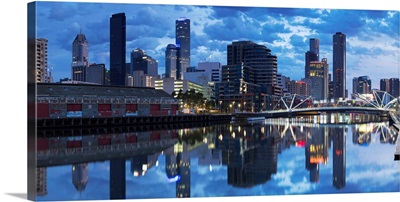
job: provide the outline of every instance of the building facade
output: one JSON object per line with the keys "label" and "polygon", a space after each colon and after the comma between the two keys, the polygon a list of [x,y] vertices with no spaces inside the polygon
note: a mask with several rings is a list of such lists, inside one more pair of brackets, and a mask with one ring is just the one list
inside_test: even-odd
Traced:
{"label": "building facade", "polygon": [[190,19],[188,19],[183,17],[176,20],[176,46],[179,47],[178,56],[178,75],[181,76],[176,79],[182,79],[183,73],[186,72],[186,68],[190,66],[190,36]]}
{"label": "building facade", "polygon": [[313,61],[319,61],[319,39],[313,38],[311,38],[310,41],[310,50],[305,53],[305,78],[309,78],[310,76],[310,62]]}
{"label": "building facade", "polygon": [[199,84],[186,80],[175,80],[172,78],[161,78],[163,79],[158,79],[154,80],[154,88],[157,90],[162,90],[171,96],[174,91],[177,95],[181,89],[184,94],[187,90],[189,90],[194,89],[196,93],[198,92],[203,93],[203,87]]}
{"label": "building facade", "polygon": [[48,40],[43,38],[38,38],[40,39],[36,39],[36,56],[35,54],[36,61],[35,59],[36,63],[35,65],[36,67],[36,82],[41,83],[48,83],[48,67],[47,58]]}
{"label": "building facade", "polygon": [[311,82],[310,89],[311,90],[310,95],[314,98],[312,99],[321,100],[326,100],[328,99],[329,89],[329,85],[328,76],[329,68],[328,63],[326,58],[322,58],[321,62],[315,61],[310,61],[309,68],[309,75],[308,80],[309,78]]}
{"label": "building facade", "polygon": [[391,78],[389,79],[385,78],[380,80],[380,89],[381,91],[385,91],[389,93],[391,95],[395,97],[399,97],[400,95],[400,85],[399,78]]}
{"label": "building facade", "polygon": [[131,60],[130,64],[131,66],[131,70],[130,75],[134,75],[135,70],[136,71],[143,71],[144,74],[155,77],[158,76],[158,61],[147,55],[145,51],[140,49],[136,49],[131,52]]}
{"label": "building facade", "polygon": [[[362,94],[369,94],[371,91],[371,79],[367,76],[362,76],[358,77],[354,77],[353,80],[353,94],[357,93]],[[353,98],[355,97],[353,96],[352,96]]]}
{"label": "building facade", "polygon": [[111,85],[123,86],[125,85],[126,69],[126,20],[125,13],[118,13],[111,16],[110,21],[110,81]]}
{"label": "building facade", "polygon": [[165,54],[165,77],[168,78],[172,78],[176,79],[179,78],[177,70],[178,60],[178,53],[179,49],[173,44],[169,44],[166,49]]}
{"label": "building facade", "polygon": [[239,104],[246,107],[244,110],[259,111],[265,107],[266,95],[273,96],[281,96],[282,94],[281,88],[278,86],[277,77],[277,56],[271,54],[271,50],[266,47],[267,46],[257,44],[251,41],[237,41],[227,46],[227,65],[223,65],[221,71],[221,82],[217,82],[215,85],[215,97],[221,108],[231,105],[232,103]]}
{"label": "building facade", "polygon": [[333,36],[333,75],[334,95],[334,99],[338,99],[340,98],[345,99],[346,97],[346,35],[340,32],[336,32]]}
{"label": "building facade", "polygon": [[74,40],[72,46],[72,62],[71,67],[78,66],[88,66],[89,64],[89,47],[88,42],[85,35],[81,33],[79,33]]}

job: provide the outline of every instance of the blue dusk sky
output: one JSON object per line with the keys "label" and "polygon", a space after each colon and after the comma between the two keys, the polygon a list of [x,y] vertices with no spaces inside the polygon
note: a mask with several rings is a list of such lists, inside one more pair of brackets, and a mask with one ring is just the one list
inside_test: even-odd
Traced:
{"label": "blue dusk sky", "polygon": [[216,6],[190,5],[170,5],[129,3],[57,2],[38,2],[37,7],[37,38],[48,38],[48,66],[53,69],[54,82],[62,78],[71,77],[72,43],[77,34],[81,32],[86,35],[89,45],[89,63],[104,63],[109,70],[109,22],[112,14],[124,12],[126,16],[126,61],[130,63],[130,52],[137,48],[144,50],[148,55],[158,60],[159,74],[165,73],[165,49],[168,44],[175,44],[175,21],[182,16],[191,20],[191,66],[197,66],[198,62],[208,61],[226,64],[226,53],[227,45],[239,40],[249,40],[267,46],[278,58],[278,72],[295,80],[304,78],[305,52],[309,50],[309,38],[318,38],[320,42],[320,59],[327,58],[329,65],[329,71],[332,72],[332,37],[337,32],[343,32],[347,37],[347,88],[351,94],[352,88],[352,78],[367,75],[372,79],[372,88],[379,88],[379,79],[384,78],[399,78],[400,72],[399,11],[395,10],[342,9],[267,7]]}

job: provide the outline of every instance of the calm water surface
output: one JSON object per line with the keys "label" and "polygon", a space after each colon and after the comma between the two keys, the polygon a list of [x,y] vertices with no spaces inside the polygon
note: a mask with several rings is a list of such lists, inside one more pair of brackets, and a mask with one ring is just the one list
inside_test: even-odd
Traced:
{"label": "calm water surface", "polygon": [[[286,119],[252,122],[241,122],[194,128],[114,134],[126,141],[132,135],[136,136],[136,141],[159,146],[148,147],[144,152],[132,152],[132,154],[125,154],[120,158],[114,157],[104,158],[91,153],[93,161],[85,162],[76,162],[63,165],[51,165],[38,168],[38,172],[44,179],[41,183],[41,194],[36,200],[95,200],[120,198],[133,199],[159,198],[204,197],[312,194],[391,192],[400,192],[400,162],[393,159],[398,132],[387,123],[349,124],[319,124],[290,122]],[[74,139],[82,139],[82,145],[89,147],[96,147],[92,144],[85,144],[83,135]],[[170,143],[156,144],[168,139]]]}

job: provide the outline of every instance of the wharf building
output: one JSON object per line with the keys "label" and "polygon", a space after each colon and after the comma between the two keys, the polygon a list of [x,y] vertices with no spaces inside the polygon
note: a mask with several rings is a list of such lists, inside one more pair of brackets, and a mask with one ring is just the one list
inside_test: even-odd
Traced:
{"label": "wharf building", "polygon": [[100,85],[79,84],[37,83],[37,119],[49,119],[75,117],[89,118],[98,117],[113,117],[144,116],[173,115],[178,113],[178,100],[161,90],[157,90],[153,88],[141,87],[110,86]]}
{"label": "wharf building", "polygon": [[227,65],[222,65],[221,78],[221,82],[215,83],[215,94],[216,100],[219,104],[220,108],[225,108],[233,104],[233,107],[245,111],[259,111],[265,107],[266,99],[267,95],[274,96],[280,96],[282,93],[280,88],[277,83],[277,56],[271,54],[271,50],[266,47],[267,46],[257,44],[251,41],[238,41],[228,45],[227,48]]}

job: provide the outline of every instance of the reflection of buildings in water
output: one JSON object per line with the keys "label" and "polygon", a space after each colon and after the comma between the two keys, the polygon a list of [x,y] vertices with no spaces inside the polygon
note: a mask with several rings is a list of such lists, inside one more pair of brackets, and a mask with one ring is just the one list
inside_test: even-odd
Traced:
{"label": "reflection of buildings in water", "polygon": [[373,125],[371,124],[361,124],[359,125],[354,125],[352,129],[353,132],[352,139],[353,144],[361,145],[362,146],[366,146],[370,144],[371,142],[371,134],[373,130]]}
{"label": "reflection of buildings in water", "polygon": [[265,126],[255,125],[250,127],[243,126],[234,129],[224,135],[221,142],[222,152],[222,164],[227,165],[228,169],[228,184],[240,187],[250,187],[264,183],[270,179],[272,174],[277,172],[277,153],[278,153],[276,140],[279,138],[273,136]]}
{"label": "reflection of buildings in water", "polygon": [[36,168],[36,190],[37,196],[43,196],[47,195],[47,168],[45,167],[39,167],[41,168]]}
{"label": "reflection of buildings in water", "polygon": [[379,137],[379,142],[384,144],[386,143],[391,144],[395,144],[398,136],[397,131],[386,123],[370,123],[368,124],[364,124],[354,125],[352,129],[353,131],[353,143],[356,144],[363,146],[367,146],[368,145],[372,142],[377,142]]}
{"label": "reflection of buildings in water", "polygon": [[146,155],[142,155],[136,156],[131,158],[131,172],[133,176],[137,177],[145,175],[146,172],[152,167],[158,163],[158,158],[159,154],[157,153],[155,154]]}
{"label": "reflection of buildings in water", "polygon": [[73,184],[78,192],[80,192],[84,191],[88,182],[88,163],[84,163],[80,164],[73,164],[72,167],[72,180]]}
{"label": "reflection of buildings in water", "polygon": [[295,126],[288,122],[284,125],[271,125],[267,124],[265,128],[272,136],[274,136],[277,141],[275,142],[279,142],[278,147],[278,153],[280,153],[286,149],[288,149],[292,146],[301,147],[303,147],[306,140],[306,136],[310,133],[311,127]]}
{"label": "reflection of buildings in water", "polygon": [[180,176],[180,177],[176,183],[176,197],[179,198],[186,198],[190,197],[190,157],[186,155],[184,154],[186,153],[177,153],[176,158],[177,156],[177,161],[178,167],[177,165],[178,176]]}
{"label": "reflection of buildings in water", "polygon": [[331,128],[331,130],[333,141],[333,185],[338,189],[342,189],[346,184],[346,136],[345,129],[343,128]]}
{"label": "reflection of buildings in water", "polygon": [[328,160],[328,129],[325,127],[321,128],[311,128],[309,132],[307,135],[305,152],[306,160],[306,169],[310,171],[310,182],[319,182],[319,166],[321,163],[326,164]]}
{"label": "reflection of buildings in water", "polygon": [[170,182],[176,182],[176,198],[190,198],[190,159],[191,155],[190,154],[190,150],[188,150],[188,145],[184,143],[176,143],[174,146],[166,150],[164,154],[166,158],[165,168],[167,177]]}
{"label": "reflection of buildings in water", "polygon": [[212,165],[218,165],[222,164],[222,153],[220,149],[219,148],[219,141],[217,141],[217,137],[216,133],[210,133],[203,139],[204,145],[200,146],[200,147],[197,152],[198,160],[198,164],[201,165],[210,165],[210,171],[212,168],[211,164]]}
{"label": "reflection of buildings in water", "polygon": [[126,160],[124,159],[113,159],[111,160],[110,161],[110,199],[125,199],[126,197]]}

